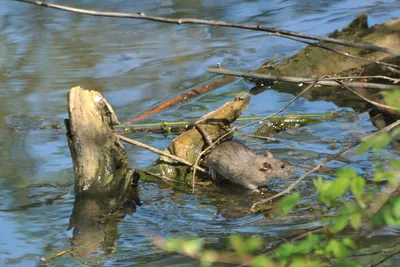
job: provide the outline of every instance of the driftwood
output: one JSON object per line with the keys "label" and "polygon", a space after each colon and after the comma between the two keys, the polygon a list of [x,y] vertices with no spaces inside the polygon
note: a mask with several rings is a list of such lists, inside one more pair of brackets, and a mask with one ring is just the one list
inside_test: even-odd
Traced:
{"label": "driftwood", "polygon": [[225,76],[213,80],[199,86],[198,86],[191,90],[167,100],[151,108],[140,113],[135,115],[126,122],[126,124],[130,124],[135,123],[148,117],[170,108],[177,105],[190,100],[191,99],[199,96],[205,93],[232,82],[237,78],[229,76]]}
{"label": "driftwood", "polygon": [[113,126],[119,124],[118,120],[111,107],[99,92],[91,90],[85,90],[79,87],[74,87],[69,91],[68,98],[68,106],[69,120],[66,120],[68,144],[70,149],[74,167],[75,181],[75,193],[78,195],[98,195],[121,196],[128,190],[133,181],[133,171],[128,164],[124,148],[114,131]]}
{"label": "driftwood", "polygon": [[[352,86],[355,92],[375,102],[382,103],[379,97],[379,89],[368,89],[363,86],[367,83],[387,83],[383,87],[390,87],[394,88],[400,76],[398,72],[394,68],[374,63],[369,63],[327,51],[315,46],[307,46],[294,55],[279,62],[275,63],[266,62],[262,67],[255,71],[256,74],[265,74],[274,77],[290,76],[299,77],[308,77],[312,78],[327,75],[331,76],[331,79],[349,76],[374,76],[359,80],[360,84]],[[334,32],[329,36],[346,40],[354,40],[387,47],[395,50],[399,50],[400,37],[400,19],[396,19],[382,24],[369,27],[366,15],[359,15],[355,20],[340,31]],[[323,100],[335,103],[338,107],[351,107],[360,111],[364,111],[372,106],[363,101],[360,101],[359,97],[348,90],[329,86],[323,86],[304,97],[311,101],[318,100]],[[367,57],[376,61],[382,61],[400,67],[400,58],[395,56],[394,57],[381,52],[370,52],[362,49],[347,47],[343,47],[340,51],[344,53],[350,53],[358,56]],[[301,90],[301,87],[294,86],[283,82],[273,83],[273,89],[282,92],[296,94]],[[260,79],[258,85],[266,84],[265,80]],[[394,85],[390,86],[388,82],[388,78],[392,80]],[[344,82],[352,81],[350,79]],[[327,78],[324,82],[328,82]]]}
{"label": "driftwood", "polygon": [[[230,131],[230,124],[236,120],[247,107],[251,96],[246,92],[242,92],[237,95],[234,100],[226,103],[219,108],[205,115],[195,122],[202,125],[202,127],[209,136],[213,142],[218,139],[223,135]],[[202,136],[197,129],[192,128],[175,138],[165,152],[182,158],[193,164],[195,163],[197,158],[205,147],[206,143]],[[160,173],[164,176],[184,181],[188,184],[192,182],[191,168],[185,165],[179,164],[168,157],[161,156],[155,166]],[[228,139],[232,137],[228,135]]]}

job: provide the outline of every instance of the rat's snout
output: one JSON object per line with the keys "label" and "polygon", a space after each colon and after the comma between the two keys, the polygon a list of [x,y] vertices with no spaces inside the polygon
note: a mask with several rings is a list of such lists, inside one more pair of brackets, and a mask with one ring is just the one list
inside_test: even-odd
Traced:
{"label": "rat's snout", "polygon": [[296,167],[292,165],[289,165],[288,167],[287,174],[288,176],[292,174],[293,174],[296,169]]}

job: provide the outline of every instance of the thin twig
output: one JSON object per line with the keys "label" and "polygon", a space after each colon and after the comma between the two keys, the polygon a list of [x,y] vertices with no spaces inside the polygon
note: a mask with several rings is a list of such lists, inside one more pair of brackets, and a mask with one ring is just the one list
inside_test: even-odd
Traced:
{"label": "thin twig", "polygon": [[378,195],[375,199],[376,199],[370,207],[366,210],[364,214],[366,218],[370,218],[371,217],[375,214],[385,205],[392,195],[399,188],[399,184],[398,182],[394,185],[390,185],[385,188],[386,190]]}
{"label": "thin twig", "polygon": [[347,41],[328,37],[323,37],[306,34],[292,31],[284,30],[276,28],[264,27],[258,24],[254,25],[234,23],[231,23],[223,21],[188,18],[183,18],[177,19],[152,16],[148,16],[141,12],[135,14],[131,13],[109,12],[103,12],[85,9],[70,7],[62,5],[52,4],[41,1],[19,0],[12,0],[14,1],[61,10],[71,12],[94,16],[113,17],[119,18],[140,19],[166,23],[181,24],[193,24],[208,25],[243,29],[273,33],[274,34],[278,33],[282,35],[291,36],[320,41],[353,47],[356,47],[373,51],[379,51],[394,55],[395,56],[400,56],[400,53],[391,49],[370,44]]}
{"label": "thin twig", "polygon": [[399,111],[400,111],[400,109],[395,107],[390,106],[379,103],[375,101],[369,99],[360,94],[356,91],[342,82],[338,80],[335,80],[336,82],[344,88],[350,91],[356,95],[361,98],[365,101],[373,105],[382,108],[390,110]]}
{"label": "thin twig", "polygon": [[67,254],[73,251],[75,249],[71,248],[66,248],[68,249],[65,249],[49,256],[43,257],[40,259],[44,262],[47,263],[57,258]]}
{"label": "thin twig", "polygon": [[260,210],[259,207],[264,204],[282,196],[288,194],[303,180],[311,174],[318,170],[332,160],[350,149],[367,140],[374,136],[383,132],[387,132],[400,125],[400,120],[397,121],[371,134],[362,138],[361,140],[357,141],[352,144],[345,147],[341,150],[335,154],[327,158],[321,162],[316,166],[305,174],[299,178],[288,187],[284,190],[268,198],[258,202],[255,202],[250,209],[252,212],[256,212]]}
{"label": "thin twig", "polygon": [[388,63],[372,59],[362,57],[350,54],[346,52],[343,52],[333,48],[331,48],[319,42],[318,43],[302,40],[298,38],[288,36],[284,36],[278,33],[277,32],[276,36],[281,36],[288,39],[307,44],[313,46],[315,46],[328,51],[342,55],[346,57],[352,58],[355,59],[374,63],[388,67],[394,68],[396,73],[400,73],[399,68],[400,70],[400,66],[393,64]]}
{"label": "thin twig", "polygon": [[400,79],[395,78],[386,76],[378,75],[373,75],[369,76],[356,76],[338,77],[328,77],[323,79],[321,79],[326,81],[329,80],[344,80],[361,79],[383,79],[391,81],[395,84],[400,83]]}
{"label": "thin twig", "polygon": [[[335,86],[340,86],[334,81],[320,79],[306,78],[302,77],[282,76],[278,76],[272,75],[251,73],[231,70],[219,68],[207,68],[207,71],[213,73],[225,75],[229,75],[238,77],[242,77],[255,79],[262,80],[272,80],[288,82],[301,83],[312,83],[318,81],[317,83],[318,85]],[[392,90],[399,89],[400,86],[373,83],[353,82],[342,82],[348,86],[364,88],[369,89]]]}
{"label": "thin twig", "polygon": [[157,149],[141,142],[119,135],[117,135],[118,138],[125,142],[145,149],[158,154],[172,159],[176,161],[186,165],[193,168],[197,169],[202,172],[205,172],[205,169],[193,164],[186,160],[176,156]]}
{"label": "thin twig", "polygon": [[[213,147],[222,140],[231,134],[240,129],[242,129],[251,126],[255,124],[258,124],[276,115],[281,112],[285,109],[302,95],[314,86],[317,82],[314,82],[314,83],[310,85],[307,87],[280,109],[272,114],[257,121],[238,127],[233,127],[231,130],[224,134],[200,153],[196,160],[195,165],[198,166],[201,158]],[[194,192],[195,188],[195,181],[196,169],[194,169],[193,173],[192,192]]]}
{"label": "thin twig", "polygon": [[267,142],[278,142],[280,141],[274,138],[263,136],[257,135],[247,134],[241,133],[240,136],[242,136],[258,139],[263,140]]}

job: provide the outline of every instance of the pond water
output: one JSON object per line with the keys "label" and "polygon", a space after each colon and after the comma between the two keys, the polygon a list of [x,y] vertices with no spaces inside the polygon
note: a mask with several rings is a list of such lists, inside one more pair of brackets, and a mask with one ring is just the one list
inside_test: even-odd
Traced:
{"label": "pond water", "polygon": [[[169,188],[161,183],[141,182],[140,187],[141,206],[132,214],[125,217],[116,227],[112,251],[99,249],[89,257],[72,257],[70,253],[45,264],[39,258],[70,248],[72,230],[67,230],[74,200],[71,190],[74,180],[71,160],[64,129],[39,129],[40,123],[59,121],[67,117],[67,92],[73,85],[100,91],[114,108],[120,120],[124,121],[135,113],[211,79],[215,76],[206,72],[206,67],[215,66],[218,62],[230,69],[249,69],[257,67],[274,55],[291,55],[303,46],[298,43],[253,31],[192,25],[174,25],[135,20],[84,16],[10,1],[1,1],[0,18],[0,256],[0,266],[78,266],[82,264],[110,266],[197,266],[197,261],[178,255],[164,252],[154,246],[149,236],[170,236],[206,237],[216,247],[223,247],[231,233],[262,234],[267,240],[290,236],[295,230],[312,228],[318,223],[290,220],[283,223],[262,214],[255,215],[246,212],[255,198],[253,194],[236,189],[223,189],[197,194]],[[162,0],[134,1],[122,0],[104,1],[86,0],[74,1],[52,1],[50,2],[97,10],[138,13],[175,18],[188,17],[221,20],[242,23],[254,23],[317,35],[325,35],[348,24],[359,13],[367,13],[370,25],[400,17],[399,1],[379,1],[323,0],[317,1],[275,0],[271,1],[253,0],[230,0],[220,1],[202,0],[184,1]],[[373,131],[368,115],[363,113],[351,119],[343,118],[276,135],[281,142],[270,145],[258,140],[247,138],[240,139],[257,151],[269,149],[278,157],[297,165],[296,176],[301,175],[327,155],[343,147],[342,141],[347,142]],[[146,121],[181,121],[195,118],[232,99],[237,92],[249,90],[254,84],[239,80],[186,103],[151,117]],[[292,95],[269,90],[252,96],[249,107],[243,116],[265,116],[275,111],[291,99]],[[371,162],[399,156],[387,148],[380,155],[368,154],[361,156],[351,152],[345,155],[357,171],[367,177],[371,176]],[[329,102],[298,99],[284,113],[325,113],[342,109]],[[127,147],[131,166],[145,167],[158,157],[154,154],[135,147]],[[138,133],[129,136],[161,149],[166,147],[174,136]],[[328,165],[324,177],[331,178],[334,170],[346,164],[338,161]],[[376,235],[398,237],[398,231],[392,229]],[[302,184],[303,190],[314,191],[310,179]],[[333,141],[338,147],[333,151],[328,148]],[[55,201],[36,205],[54,197]],[[298,210],[296,214],[307,214],[307,210]],[[250,134],[255,128],[244,130]],[[48,118],[45,122],[39,120],[44,117]]]}

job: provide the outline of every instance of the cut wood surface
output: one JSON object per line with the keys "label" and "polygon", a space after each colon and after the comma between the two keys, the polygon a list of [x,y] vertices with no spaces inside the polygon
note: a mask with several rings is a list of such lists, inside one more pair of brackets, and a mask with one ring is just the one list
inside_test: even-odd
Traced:
{"label": "cut wood surface", "polygon": [[126,153],[115,132],[113,126],[119,124],[118,120],[111,107],[99,92],[92,90],[85,90],[80,87],[74,87],[69,91],[68,98],[68,106],[69,120],[66,121],[68,143],[71,153],[73,161],[75,178],[75,194],[87,194],[91,195],[104,194],[115,196],[121,194],[131,185],[133,172],[126,159]]}

